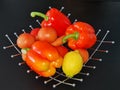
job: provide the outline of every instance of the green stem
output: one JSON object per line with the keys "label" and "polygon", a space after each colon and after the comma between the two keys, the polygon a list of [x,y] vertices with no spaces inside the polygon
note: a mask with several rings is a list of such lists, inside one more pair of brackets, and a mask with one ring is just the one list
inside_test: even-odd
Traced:
{"label": "green stem", "polygon": [[74,38],[76,41],[79,37],[79,32],[74,32],[74,33],[67,35],[64,37],[63,36],[62,42],[65,43],[66,43],[69,38]]}
{"label": "green stem", "polygon": [[24,55],[25,54],[31,49],[29,48],[22,48],[21,51]]}
{"label": "green stem", "polygon": [[48,15],[47,17],[44,13],[38,12],[31,12],[31,17],[39,16],[43,18],[47,21],[48,21]]}

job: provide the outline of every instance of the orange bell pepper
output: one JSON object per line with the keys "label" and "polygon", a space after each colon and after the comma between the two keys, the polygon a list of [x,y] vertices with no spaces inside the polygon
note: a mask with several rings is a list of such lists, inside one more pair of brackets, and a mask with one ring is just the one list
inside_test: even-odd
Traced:
{"label": "orange bell pepper", "polygon": [[50,43],[42,41],[36,41],[36,43],[35,41],[31,47],[31,49],[27,48],[26,49],[22,49],[22,56],[27,65],[34,71],[41,76],[45,77],[49,77],[55,74],[56,70],[56,68],[60,68],[62,66],[63,58],[60,54],[58,50],[57,51],[56,47],[52,46]]}

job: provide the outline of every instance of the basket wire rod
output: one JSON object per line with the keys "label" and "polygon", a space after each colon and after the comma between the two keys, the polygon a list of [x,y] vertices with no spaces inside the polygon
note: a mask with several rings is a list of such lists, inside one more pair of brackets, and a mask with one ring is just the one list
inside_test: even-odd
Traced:
{"label": "basket wire rod", "polygon": [[62,12],[64,10],[64,6],[63,5],[59,11]]}
{"label": "basket wire rod", "polygon": [[22,28],[22,32],[25,33],[26,33],[24,28],[23,30]]}
{"label": "basket wire rod", "polygon": [[32,25],[29,25],[29,26],[31,30],[34,29]]}
{"label": "basket wire rod", "polygon": [[68,19],[71,15],[71,13],[68,13],[67,15]]}
{"label": "basket wire rod", "polygon": [[[103,43],[114,44],[116,42],[114,41],[103,41]],[[101,40],[97,40],[97,42],[101,42]]]}
{"label": "basket wire rod", "polygon": [[89,66],[84,64],[83,67],[92,69],[96,69],[96,66]]}
{"label": "basket wire rod", "polygon": [[98,35],[101,31],[101,29],[99,29],[96,34],[97,37]]}
{"label": "basket wire rod", "polygon": [[[7,45],[9,46],[4,46],[3,49],[5,49],[13,47],[13,45]],[[16,45],[15,43],[14,45]]]}
{"label": "basket wire rod", "polygon": [[17,48],[8,35],[7,34],[5,35],[9,41],[13,46],[19,54],[21,54],[20,50]]}
{"label": "basket wire rod", "polygon": [[49,77],[56,81],[59,83],[53,84],[53,88],[54,88],[59,85],[62,84],[69,85],[75,87],[75,83],[71,84],[73,83],[68,83],[64,81],[66,81],[70,78],[67,78],[61,81],[61,80],[56,79],[52,77]]}
{"label": "basket wire rod", "polygon": [[[70,79],[80,81],[82,82],[84,80],[82,78],[80,79],[72,77],[73,78],[68,78]],[[62,76],[66,77],[63,73],[55,72]]]}
{"label": "basket wire rod", "polygon": [[26,63],[24,60],[23,62],[19,62],[18,65],[19,66],[20,66]]}
{"label": "basket wire rod", "polygon": [[102,61],[102,58],[90,58],[93,60],[98,61]]}
{"label": "basket wire rod", "polygon": [[[54,79],[52,78],[49,79],[44,81],[44,84],[46,84]],[[56,78],[60,76],[60,74],[59,74],[54,77],[55,78]]]}
{"label": "basket wire rod", "polygon": [[85,65],[93,56],[99,48],[108,34],[110,31],[108,29],[107,31],[103,37],[100,43],[99,44],[90,56],[88,60],[84,65],[85,67]]}
{"label": "basket wire rod", "polygon": [[42,24],[40,22],[37,18],[36,22],[40,25]]}
{"label": "basket wire rod", "polygon": [[36,78],[34,79],[37,79],[42,76],[38,75],[34,77]]}
{"label": "basket wire rod", "polygon": [[89,76],[91,74],[89,73],[85,73],[81,72],[78,74]]}
{"label": "basket wire rod", "polygon": [[11,58],[13,58],[17,56],[22,55],[18,53],[18,54],[11,55]]}
{"label": "basket wire rod", "polygon": [[78,21],[76,18],[73,22],[74,23]]}
{"label": "basket wire rod", "polygon": [[[108,53],[109,51],[108,50],[104,50],[98,49],[97,52],[99,52]],[[90,48],[90,50],[96,50],[94,48]]]}
{"label": "basket wire rod", "polygon": [[28,74],[34,70],[29,69],[29,70],[26,71]]}
{"label": "basket wire rod", "polygon": [[48,8],[51,9],[53,7],[49,6]]}
{"label": "basket wire rod", "polygon": [[18,34],[15,32],[14,31],[14,35],[18,38]]}

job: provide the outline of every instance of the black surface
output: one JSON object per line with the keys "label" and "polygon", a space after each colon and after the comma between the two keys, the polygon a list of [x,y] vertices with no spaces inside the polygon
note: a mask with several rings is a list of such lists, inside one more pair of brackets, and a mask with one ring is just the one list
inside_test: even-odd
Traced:
{"label": "black surface", "polygon": [[30,30],[29,25],[32,24],[34,28],[35,27],[39,26],[37,25],[39,24],[35,23],[35,19],[32,19],[29,15],[32,10],[45,12],[47,11],[49,6],[58,8],[59,9],[63,6],[66,8],[62,11],[66,14],[70,12],[73,14],[70,17],[71,21],[73,22],[76,17],[79,21],[84,21],[89,23],[95,27],[96,31],[100,28],[104,34],[107,30],[111,30],[106,40],[113,40],[116,42],[114,45],[108,44],[106,46],[106,44],[101,47],[101,49],[108,49],[109,53],[107,54],[103,53],[99,55],[98,53],[97,57],[103,58],[103,62],[99,62],[93,63],[92,64],[97,66],[96,70],[91,70],[90,72],[90,76],[84,78],[84,82],[80,83],[81,82],[76,82],[76,87],[67,86],[65,85],[61,85],[54,89],[59,90],[68,90],[66,89],[73,90],[118,90],[120,89],[119,85],[120,79],[120,53],[119,55],[120,47],[120,2],[94,2],[91,1],[87,2],[80,2],[80,0],[0,0],[0,51],[0,90],[53,90],[52,85],[51,83],[46,85],[43,84],[43,79],[39,78],[41,79],[35,80],[34,78],[35,74],[33,73],[27,74],[26,71],[28,68],[24,65],[20,67],[17,64],[22,61],[20,57],[11,58],[9,55],[17,53],[13,49],[9,49],[3,50],[2,47],[8,45],[9,45],[9,43],[5,36],[6,33],[10,35],[11,38],[15,40],[16,39],[12,36],[14,32],[16,32],[20,33],[23,28],[28,31]]}

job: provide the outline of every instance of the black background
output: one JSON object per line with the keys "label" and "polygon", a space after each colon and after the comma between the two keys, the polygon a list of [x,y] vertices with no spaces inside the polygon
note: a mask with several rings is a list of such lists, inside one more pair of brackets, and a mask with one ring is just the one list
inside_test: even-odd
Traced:
{"label": "black background", "polygon": [[[107,40],[111,40],[115,41],[115,44],[103,44],[100,49],[108,49],[109,53],[108,54],[102,53],[97,54],[97,57],[103,59],[103,62],[94,62],[89,64],[92,65],[96,65],[97,68],[94,70],[90,70],[90,76],[86,77],[84,77],[84,81],[82,83],[80,82],[76,82],[76,87],[67,86],[65,85],[61,85],[54,89],[59,90],[68,90],[66,89],[73,90],[111,90],[120,89],[119,85],[120,79],[120,53],[119,55],[120,47],[120,30],[120,2],[104,1],[94,1],[90,0],[86,1],[74,0],[0,0],[0,53],[0,89],[3,90],[52,90],[52,84],[46,84],[48,85],[43,84],[43,79],[39,78],[41,79],[36,80],[34,79],[35,73],[26,74],[26,69],[27,71],[28,67],[24,65],[20,67],[19,68],[18,63],[22,61],[20,56],[19,58],[19,56],[12,59],[9,55],[14,54],[17,52],[15,50],[11,48],[9,49],[3,50],[3,46],[5,46],[10,45],[8,41],[5,36],[5,34],[9,34],[13,41],[17,40],[16,39],[14,35],[13,37],[13,33],[16,32],[20,33],[23,28],[27,31],[30,31],[29,25],[33,25],[33,27],[37,27],[39,26],[35,21],[37,18],[34,19],[30,17],[30,12],[33,11],[41,11],[45,13],[49,8],[48,9],[49,6],[58,8],[59,9],[63,6],[66,8],[62,11],[67,15],[67,13],[72,13],[71,17],[70,15],[70,20],[73,22],[76,18],[80,21],[84,21],[90,24],[94,27],[97,32],[99,28],[100,30],[101,28],[103,34],[108,30],[110,30],[110,32],[106,39]],[[39,18],[40,22],[42,19]]]}

